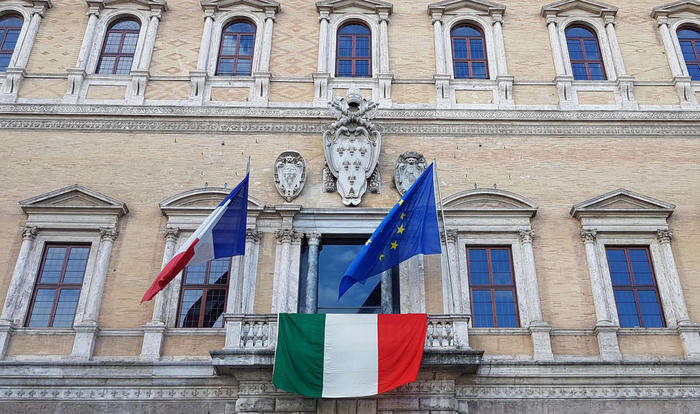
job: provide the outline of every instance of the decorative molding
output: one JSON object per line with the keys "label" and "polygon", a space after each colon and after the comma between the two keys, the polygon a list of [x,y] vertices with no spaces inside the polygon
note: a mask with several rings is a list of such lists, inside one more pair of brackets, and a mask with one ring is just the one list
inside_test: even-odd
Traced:
{"label": "decorative molding", "polygon": [[300,194],[306,182],[307,170],[306,162],[302,155],[298,152],[293,150],[288,150],[281,153],[274,162],[273,169],[273,176],[276,188],[282,197],[289,203]]}
{"label": "decorative molding", "polygon": [[500,400],[519,399],[594,399],[598,400],[611,399],[650,400],[673,400],[696,399],[700,398],[700,387],[693,385],[684,386],[680,385],[660,385],[656,384],[646,385],[578,385],[569,386],[523,385],[491,385],[487,386],[477,385],[457,385],[457,396],[473,399],[496,399]]}
{"label": "decorative molding", "polygon": [[302,237],[303,237],[303,233],[299,233],[292,229],[283,229],[275,231],[275,237],[279,243],[293,243],[300,242]]}
{"label": "decorative molding", "polygon": [[657,238],[660,244],[661,243],[670,243],[673,235],[673,231],[668,229],[660,229],[658,230],[657,231]]}
{"label": "decorative molding", "polygon": [[[216,187],[205,187],[185,191],[166,198],[159,203],[159,207],[164,215],[189,214],[197,214],[208,215],[232,190],[228,188]],[[249,195],[248,200],[248,211],[261,211],[264,206],[262,202],[256,198]]]}
{"label": "decorative molding", "polygon": [[557,16],[568,12],[572,10],[577,11],[581,10],[595,15],[602,16],[610,14],[614,16],[617,12],[619,8],[602,2],[589,0],[563,0],[543,6],[541,12],[542,16],[555,15]]}
{"label": "decorative molding", "polygon": [[253,243],[260,243],[261,240],[263,235],[263,232],[251,229],[247,229],[246,232],[246,241]]}
{"label": "decorative molding", "polygon": [[169,242],[174,243],[178,240],[181,230],[180,228],[167,226],[163,228],[163,236],[166,241],[166,243]]}
{"label": "decorative molding", "polygon": [[589,243],[595,243],[597,238],[597,230],[593,229],[581,229],[580,234],[584,242]]}
{"label": "decorative molding", "polygon": [[398,192],[402,195],[410,188],[420,175],[424,172],[427,167],[427,162],[423,154],[413,151],[407,151],[400,155],[397,160],[394,170],[394,183]]}
{"label": "decorative molding", "polygon": [[38,234],[38,228],[35,226],[26,226],[22,227],[22,236],[23,240],[35,240]]}
{"label": "decorative molding", "polygon": [[575,218],[579,218],[589,216],[612,215],[617,215],[624,214],[628,216],[634,216],[639,215],[648,216],[652,214],[665,217],[669,217],[675,209],[675,205],[621,188],[576,204],[570,209],[570,215]]}
{"label": "decorative molding", "polygon": [[495,214],[496,213],[533,217],[535,216],[538,208],[537,204],[530,199],[512,192],[496,189],[484,188],[486,189],[475,189],[463,191],[446,197],[442,201],[445,211],[456,210],[478,214],[483,213]]}
{"label": "decorative molding", "polygon": [[198,386],[176,387],[169,386],[155,387],[150,386],[88,387],[63,387],[59,386],[43,387],[17,386],[0,388],[0,400],[45,401],[144,401],[201,400],[205,399],[214,400],[232,400],[238,397],[238,387],[216,385],[207,387]]}
{"label": "decorative molding", "polygon": [[25,213],[29,214],[34,213],[47,213],[54,212],[84,214],[90,213],[95,214],[111,214],[121,216],[128,213],[128,209],[125,203],[111,197],[104,195],[86,187],[76,184],[74,184],[20,201],[19,205]]}
{"label": "decorative molding", "polygon": [[528,229],[526,230],[521,230],[518,232],[520,241],[522,243],[532,243],[535,236],[535,231],[532,229]]}
{"label": "decorative molding", "polygon": [[102,241],[110,241],[114,242],[118,236],[118,232],[116,228],[110,227],[103,227],[99,229],[101,242]]}

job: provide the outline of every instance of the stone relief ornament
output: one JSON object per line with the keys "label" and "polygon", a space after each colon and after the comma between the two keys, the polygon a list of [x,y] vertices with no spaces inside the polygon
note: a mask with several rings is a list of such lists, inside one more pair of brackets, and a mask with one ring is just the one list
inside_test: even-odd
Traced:
{"label": "stone relief ornament", "polygon": [[420,153],[412,151],[407,151],[400,155],[397,160],[394,173],[394,182],[397,189],[400,194],[403,195],[424,171],[427,167],[427,163],[423,155]]}
{"label": "stone relief ornament", "polygon": [[298,151],[288,150],[280,154],[275,161],[273,171],[275,184],[277,189],[280,194],[288,203],[299,195],[303,188],[306,180],[306,163],[303,157]]}
{"label": "stone relief ornament", "polygon": [[[345,98],[338,97],[329,104],[331,110],[338,119],[324,132],[323,139],[325,156],[328,170],[333,177],[327,177],[324,172],[324,187],[327,191],[332,185],[327,182],[326,178],[334,180],[336,189],[340,195],[344,206],[355,206],[360,204],[364,194],[368,189],[368,180],[375,171],[381,147],[381,135],[374,124],[370,121],[376,112],[378,104],[364,98],[358,88],[353,87],[348,90]],[[379,190],[375,180],[374,190]]]}

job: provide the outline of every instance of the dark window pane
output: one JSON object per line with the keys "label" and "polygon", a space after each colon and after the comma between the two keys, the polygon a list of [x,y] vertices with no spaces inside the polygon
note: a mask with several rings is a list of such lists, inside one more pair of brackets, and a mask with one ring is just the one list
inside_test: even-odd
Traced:
{"label": "dark window pane", "polygon": [[597,63],[590,63],[589,66],[590,80],[605,80],[603,72],[602,65]]}
{"label": "dark window pane", "polygon": [[51,314],[54,302],[56,289],[38,289],[35,298],[28,326],[31,327],[48,327]]}
{"label": "dark window pane", "polygon": [[492,249],[491,254],[493,281],[494,285],[505,285],[512,284],[510,259],[509,250],[503,249]]}
{"label": "dark window pane", "polygon": [[78,300],[80,293],[80,289],[61,289],[52,327],[68,327],[72,326]]}
{"label": "dark window pane", "polygon": [[187,266],[186,270],[185,284],[204,284],[206,275],[207,263],[198,264]]}
{"label": "dark window pane", "polygon": [[247,22],[235,22],[237,23],[229,24],[224,30],[224,32],[231,33],[255,33],[255,27],[251,24]]}
{"label": "dark window pane", "polygon": [[693,81],[700,81],[700,65],[688,65],[687,67],[690,76]]}
{"label": "dark window pane", "polygon": [[516,327],[517,325],[515,303],[512,290],[494,290],[496,309],[498,327]]}
{"label": "dark window pane", "polygon": [[486,77],[486,67],[484,63],[480,62],[475,62],[473,63],[472,64],[472,78],[477,79],[485,79]]}
{"label": "dark window pane", "polygon": [[254,44],[254,37],[249,35],[245,35],[240,37],[239,55],[248,56],[252,56],[253,52]]}
{"label": "dark window pane", "polygon": [[567,40],[567,45],[569,52],[570,59],[575,60],[580,60],[584,58],[583,53],[581,47],[581,42],[577,39]]}
{"label": "dark window pane", "polygon": [[468,64],[469,63],[463,62],[455,62],[455,78],[460,79],[466,79],[469,77]]}
{"label": "dark window pane", "polygon": [[613,285],[629,285],[631,281],[628,269],[627,260],[625,254],[625,250],[619,249],[608,249],[607,253],[609,266]]}
{"label": "dark window pane", "polygon": [[695,59],[695,53],[693,49],[693,46],[691,41],[680,41],[680,44],[683,56],[686,61],[694,61]]}
{"label": "dark window pane", "polygon": [[483,59],[486,57],[484,56],[483,41],[480,39],[470,39],[470,49],[471,59]]}
{"label": "dark window pane", "polygon": [[380,312],[381,298],[380,292],[381,288],[381,275],[375,275],[366,280],[364,284],[356,283],[338,300],[338,287],[345,271],[362,248],[363,244],[353,244],[349,241],[344,244],[329,244],[332,242],[325,243],[319,253],[318,312],[323,314],[331,309],[342,309],[343,313],[362,313],[371,312],[376,313]]}
{"label": "dark window pane", "polygon": [[482,33],[480,31],[473,27],[469,26],[461,26],[452,30],[452,36],[457,37],[469,37],[471,36],[482,37]]}
{"label": "dark window pane", "polygon": [[566,29],[566,36],[567,38],[572,37],[591,38],[595,38],[595,37],[594,33],[590,30],[586,28],[578,26],[577,27],[573,27]]}
{"label": "dark window pane", "polygon": [[5,72],[8,66],[11,59],[11,55],[7,54],[9,55],[0,55],[0,71]]}
{"label": "dark window pane", "polygon": [[370,30],[363,25],[357,24],[349,24],[344,26],[339,30],[339,34],[358,35],[370,35]]}
{"label": "dark window pane", "polygon": [[226,296],[226,289],[211,289],[207,291],[205,311],[202,327],[222,327],[221,315],[224,313]]}
{"label": "dark window pane", "polygon": [[200,316],[202,295],[203,291],[198,289],[184,289],[182,296],[182,302],[179,327],[198,327]]}
{"label": "dark window pane", "polygon": [[574,78],[576,80],[588,80],[588,73],[587,75],[585,64],[579,63],[573,63],[572,66]]}
{"label": "dark window pane", "polygon": [[128,19],[130,20],[122,20],[110,27],[110,30],[140,30],[140,25],[137,21]]}
{"label": "dark window pane", "polygon": [[639,302],[642,315],[642,319],[645,327],[663,327],[663,320],[661,316],[661,312],[657,296],[655,291],[647,290],[641,290],[637,292],[638,294]]}
{"label": "dark window pane", "polygon": [[210,266],[209,280],[208,284],[217,284],[224,285],[228,284],[228,278],[230,263],[231,258],[224,258],[211,261]]}
{"label": "dark window pane", "polygon": [[370,55],[370,49],[369,38],[365,37],[360,37],[356,38],[356,52],[355,56],[360,57],[369,57]]}
{"label": "dark window pane", "polygon": [[586,59],[592,60],[591,59],[599,60],[600,56],[598,48],[598,44],[596,40],[585,40],[584,43]]}
{"label": "dark window pane", "polygon": [[59,282],[66,254],[67,248],[63,247],[49,247],[46,252],[44,264],[39,282],[44,284],[57,283]]}
{"label": "dark window pane", "polygon": [[237,61],[236,70],[236,75],[241,76],[249,76],[251,73],[252,65],[252,61],[249,59],[240,59]]}
{"label": "dark window pane", "polygon": [[10,15],[0,19],[0,28],[9,27],[21,27],[23,24],[23,19],[17,16]]}
{"label": "dark window pane", "polygon": [[454,39],[453,42],[453,57],[456,59],[466,59],[467,57],[466,39]]}
{"label": "dark window pane", "polygon": [[355,72],[355,76],[358,77],[367,77],[370,75],[369,68],[369,61],[359,60],[356,61]]}
{"label": "dark window pane", "polygon": [[491,292],[488,290],[477,290],[472,290],[473,312],[473,327],[493,327],[494,325],[492,305],[491,296]]}
{"label": "dark window pane", "polygon": [[639,326],[639,320],[633,291],[629,290],[615,290],[615,296],[621,327],[632,327]]}
{"label": "dark window pane", "polygon": [[644,285],[649,286],[654,284],[651,268],[649,263],[646,249],[630,249],[629,252],[631,264],[635,285]]}
{"label": "dark window pane", "polygon": [[78,284],[82,283],[85,271],[90,249],[89,247],[73,247],[70,251],[70,255],[66,267],[63,283],[72,284]]}
{"label": "dark window pane", "polygon": [[123,43],[121,51],[122,54],[126,54],[133,55],[135,51],[138,39],[138,34],[132,33],[125,33]]}
{"label": "dark window pane", "polygon": [[8,30],[6,35],[5,40],[2,45],[2,50],[5,51],[13,51],[16,45],[17,40],[20,32],[19,30]]}
{"label": "dark window pane", "polygon": [[681,39],[696,39],[700,40],[700,31],[690,28],[683,28],[677,32],[678,34],[678,38]]}
{"label": "dark window pane", "polygon": [[350,60],[340,60],[338,63],[338,76],[345,76],[349,77],[352,76],[352,61]]}
{"label": "dark window pane", "polygon": [[229,76],[233,75],[233,64],[234,60],[232,59],[220,59],[219,71],[218,74],[220,75]]}
{"label": "dark window pane", "polygon": [[486,285],[490,284],[486,250],[482,249],[468,249],[469,257],[469,268],[470,284],[475,285]]}

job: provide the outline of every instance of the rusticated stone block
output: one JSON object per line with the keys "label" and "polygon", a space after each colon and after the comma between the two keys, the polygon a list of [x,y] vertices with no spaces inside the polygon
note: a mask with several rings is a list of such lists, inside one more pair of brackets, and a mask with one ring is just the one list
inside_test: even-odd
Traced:
{"label": "rusticated stone block", "polygon": [[454,410],[456,407],[456,401],[454,398],[442,397],[432,397],[428,398],[420,398],[420,409],[439,410]]}
{"label": "rusticated stone block", "polygon": [[336,404],[336,414],[352,414],[361,413],[357,409],[357,400],[338,400]]}
{"label": "rusticated stone block", "polygon": [[320,399],[322,400],[318,400],[318,414],[335,414],[336,412],[336,400],[330,400]]}
{"label": "rusticated stone block", "polygon": [[357,412],[364,414],[373,414],[377,413],[377,399],[364,399],[357,401]]}
{"label": "rusticated stone block", "polygon": [[273,411],[275,407],[275,400],[271,398],[247,397],[241,397],[236,402],[236,412],[248,412]]}
{"label": "rusticated stone block", "polygon": [[315,411],[316,409],[316,401],[312,399],[296,398],[278,398],[275,402],[275,411],[280,412],[292,412]]}
{"label": "rusticated stone block", "polygon": [[417,410],[420,408],[419,399],[417,398],[408,398],[390,397],[388,398],[383,398],[378,400],[378,410]]}

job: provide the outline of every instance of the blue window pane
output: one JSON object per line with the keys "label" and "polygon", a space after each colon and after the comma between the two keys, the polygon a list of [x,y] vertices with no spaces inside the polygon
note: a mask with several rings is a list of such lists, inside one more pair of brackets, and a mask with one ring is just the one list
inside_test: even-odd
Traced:
{"label": "blue window pane", "polygon": [[224,32],[231,33],[255,33],[255,28],[252,24],[245,22],[235,22],[237,23],[229,24],[224,30]]}
{"label": "blue window pane", "polygon": [[491,254],[493,281],[494,285],[507,285],[512,284],[511,267],[509,251],[505,249],[492,249]]}
{"label": "blue window pane", "polygon": [[238,53],[239,55],[250,56],[253,54],[254,44],[254,40],[253,36],[248,35],[240,36],[240,44]]}
{"label": "blue window pane", "polygon": [[82,283],[85,271],[90,249],[89,247],[78,248],[74,247],[70,249],[70,255],[67,263],[63,283],[78,284]]}
{"label": "blue window pane", "polygon": [[191,265],[186,268],[186,277],[185,284],[205,284],[206,268],[207,263],[201,263],[199,264]]}
{"label": "blue window pane", "polygon": [[481,39],[470,39],[470,48],[471,58],[474,59],[484,59],[484,52],[483,43]]}
{"label": "blue window pane", "polygon": [[205,307],[202,327],[222,327],[222,317],[225,308],[226,290],[224,289],[213,289],[207,291],[207,295]]}
{"label": "blue window pane", "polygon": [[341,36],[339,39],[339,44],[338,55],[341,57],[352,57],[352,37],[346,36]]}
{"label": "blue window pane", "polygon": [[340,60],[338,63],[338,76],[344,76],[348,77],[352,76],[352,61],[350,60]]}
{"label": "blue window pane", "polygon": [[456,59],[465,59],[467,58],[467,54],[466,41],[465,39],[454,39],[453,44],[453,57]]}
{"label": "blue window pane", "polygon": [[700,31],[688,28],[684,29],[682,29],[677,32],[678,34],[678,38],[681,39],[700,39]]}
{"label": "blue window pane", "polygon": [[579,40],[575,39],[573,40],[569,40],[567,41],[567,45],[569,52],[570,59],[575,60],[579,60],[583,59],[583,53],[581,49],[581,44]]}
{"label": "blue window pane", "polygon": [[201,309],[202,290],[194,289],[188,289],[183,291],[182,298],[182,311],[180,316],[179,327],[198,327]]}
{"label": "blue window pane", "polygon": [[633,293],[632,291],[624,290],[615,290],[615,296],[620,323],[620,327],[632,327],[639,326],[639,319]]}
{"label": "blue window pane", "polygon": [[687,65],[688,71],[693,81],[700,81],[700,65]]}
{"label": "blue window pane", "polygon": [[105,41],[104,49],[104,53],[118,53],[119,49],[119,46],[121,42],[122,33],[108,33],[107,37]]}
{"label": "blue window pane", "polygon": [[80,293],[80,289],[64,289],[60,291],[59,300],[57,306],[52,327],[68,327],[72,326],[78,300]]}
{"label": "blue window pane", "polygon": [[688,41],[681,41],[680,44],[683,56],[686,61],[692,61],[696,60],[695,55],[695,53],[693,49],[692,42]]}
{"label": "blue window pane", "polygon": [[595,37],[594,33],[590,30],[586,28],[582,27],[574,27],[566,29],[566,36],[567,38],[572,37],[591,38],[595,38]]}
{"label": "blue window pane", "polygon": [[56,290],[54,289],[38,289],[33,306],[32,311],[28,325],[30,327],[48,327],[50,316],[53,306]]}
{"label": "blue window pane", "polygon": [[132,33],[125,33],[121,52],[125,54],[133,54],[135,51],[138,39],[138,34]]}
{"label": "blue window pane", "polygon": [[62,270],[65,257],[66,256],[67,248],[63,247],[49,247],[47,250],[42,272],[40,279],[40,283],[58,283],[60,279],[60,275]]}
{"label": "blue window pane", "polygon": [[494,290],[498,327],[517,327],[517,321],[515,311],[515,304],[512,290],[497,291],[499,290],[495,291]]}
{"label": "blue window pane", "polygon": [[585,54],[587,59],[593,59],[597,60],[601,58],[600,57],[597,41],[593,40],[585,40],[584,43],[585,50]]}
{"label": "blue window pane", "polygon": [[473,327],[493,327],[494,323],[492,310],[491,295],[490,291],[486,290],[472,290],[473,312]]}
{"label": "blue window pane", "polygon": [[663,327],[663,321],[657,296],[655,291],[643,291],[641,290],[637,292],[643,321],[645,327]]}
{"label": "blue window pane", "polygon": [[233,68],[234,60],[232,59],[220,59],[219,71],[218,74],[220,75],[229,76],[233,75]]}
{"label": "blue window pane", "polygon": [[11,57],[10,55],[0,55],[0,72],[5,72],[9,64]]}
{"label": "blue window pane", "polygon": [[370,76],[369,67],[369,62],[367,61],[356,61],[355,64],[355,76],[358,77],[366,77]]}
{"label": "blue window pane", "polygon": [[223,55],[234,55],[236,51],[236,48],[237,36],[226,35],[223,37],[221,53]]}
{"label": "blue window pane", "polygon": [[319,253],[319,260],[318,301],[319,313],[337,312],[348,313],[378,313],[381,309],[381,275],[375,275],[366,280],[364,284],[356,283],[338,300],[338,288],[345,271],[362,248],[363,244],[324,244]]}
{"label": "blue window pane", "polygon": [[469,249],[469,268],[470,284],[475,285],[487,285],[490,283],[488,265],[486,253],[486,250],[482,249]]}
{"label": "blue window pane", "polygon": [[122,20],[111,26],[111,28],[109,29],[116,30],[140,30],[140,25],[137,21],[133,20]]}
{"label": "blue window pane", "polygon": [[647,254],[646,249],[630,249],[629,252],[631,265],[634,277],[635,285],[649,286],[654,285],[654,282]]}
{"label": "blue window pane", "polygon": [[482,36],[481,32],[475,28],[470,26],[461,26],[452,30],[452,36],[456,36],[454,37],[460,36],[464,37],[475,36],[479,37]]}
{"label": "blue window pane", "polygon": [[236,69],[236,73],[234,74],[241,76],[247,76],[251,74],[252,65],[252,61],[249,59],[239,59],[237,62]]}
{"label": "blue window pane", "polygon": [[98,70],[98,74],[112,74],[116,61],[117,57],[110,57],[104,56],[100,62],[100,64]]}
{"label": "blue window pane", "polygon": [[590,76],[590,80],[605,80],[603,72],[602,65],[597,63],[592,63],[588,65]]}
{"label": "blue window pane", "polygon": [[133,62],[133,58],[127,57],[121,57],[118,62],[115,74],[129,74]]}
{"label": "blue window pane", "polygon": [[2,50],[5,51],[13,51],[16,45],[17,40],[20,32],[19,30],[8,30],[6,35],[5,40],[2,45]]}
{"label": "blue window pane", "polygon": [[581,63],[574,63],[573,65],[572,63],[572,68],[575,81],[576,80],[588,80],[588,76],[586,70],[585,65]]}
{"label": "blue window pane", "polygon": [[10,15],[12,16],[7,16],[1,19],[0,20],[0,28],[9,27],[21,27],[23,24],[23,19],[17,16],[14,16]]}
{"label": "blue window pane", "polygon": [[370,51],[369,38],[365,37],[360,37],[356,38],[356,52],[355,56],[360,57],[369,57],[370,53]]}
{"label": "blue window pane", "polygon": [[230,262],[230,258],[224,258],[211,261],[210,264],[209,284],[220,284],[225,285],[228,281],[229,268]]}
{"label": "blue window pane", "polygon": [[477,79],[485,79],[486,77],[486,67],[484,63],[482,62],[475,62],[473,63],[472,64],[472,78]]}
{"label": "blue window pane", "polygon": [[622,249],[608,249],[607,252],[609,267],[613,284],[614,285],[630,285],[631,281],[628,269],[625,251]]}
{"label": "blue window pane", "polygon": [[339,30],[339,34],[346,34],[353,35],[351,34],[360,35],[370,35],[370,30],[363,25],[357,24],[349,24],[344,26]]}

